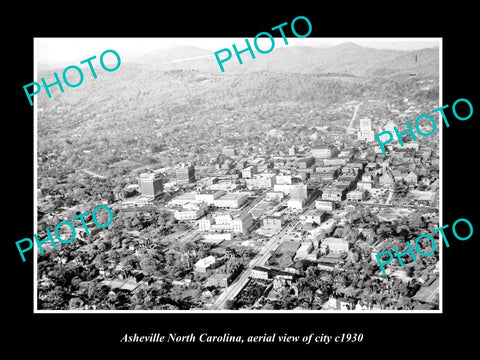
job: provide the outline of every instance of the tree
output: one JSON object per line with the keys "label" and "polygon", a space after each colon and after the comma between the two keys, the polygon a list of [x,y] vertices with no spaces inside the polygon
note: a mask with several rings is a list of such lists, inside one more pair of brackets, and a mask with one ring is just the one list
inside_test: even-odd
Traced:
{"label": "tree", "polygon": [[79,298],[77,297],[75,297],[70,299],[68,307],[69,310],[78,310],[83,308],[84,302]]}
{"label": "tree", "polygon": [[67,308],[68,304],[68,299],[69,299],[68,295],[61,286],[57,286],[45,294],[44,295],[44,299],[39,302],[39,309],[49,309],[62,310]]}
{"label": "tree", "polygon": [[427,226],[426,225],[423,220],[420,213],[417,211],[410,213],[407,218],[408,220],[409,225],[412,230],[416,230],[425,228]]}
{"label": "tree", "polygon": [[160,271],[162,268],[162,264],[160,260],[155,256],[151,254],[147,254],[143,256],[142,257],[139,263],[140,267],[146,274],[151,275],[158,275]]}

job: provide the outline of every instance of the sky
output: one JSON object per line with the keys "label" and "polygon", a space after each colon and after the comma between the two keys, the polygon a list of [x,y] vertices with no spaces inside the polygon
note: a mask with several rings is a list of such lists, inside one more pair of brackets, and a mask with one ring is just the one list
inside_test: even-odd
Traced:
{"label": "sky", "polygon": [[[36,56],[37,63],[44,64],[75,64],[94,55],[99,56],[104,50],[113,49],[120,54],[122,61],[128,61],[138,56],[163,48],[188,45],[204,48],[213,52],[225,48],[230,48],[235,43],[239,49],[245,42],[245,38],[35,38]],[[359,45],[369,47],[381,49],[408,50],[415,50],[439,46],[442,38],[310,38],[288,38],[289,45],[285,45],[281,37],[275,39],[275,47],[286,46],[329,46],[336,45],[346,42],[353,42]],[[269,42],[268,37],[264,40]]]}

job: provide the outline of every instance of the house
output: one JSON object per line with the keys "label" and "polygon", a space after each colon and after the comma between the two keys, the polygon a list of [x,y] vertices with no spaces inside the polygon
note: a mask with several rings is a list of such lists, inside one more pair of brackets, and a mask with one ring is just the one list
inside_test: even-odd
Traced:
{"label": "house", "polygon": [[320,225],[326,218],[327,214],[325,211],[321,211],[314,209],[309,209],[300,215],[299,218],[300,221],[306,223],[315,223]]}
{"label": "house", "polygon": [[202,273],[206,273],[209,268],[216,262],[216,258],[213,256],[211,255],[207,257],[202,259],[201,259],[194,264],[194,271],[196,271]]}
{"label": "house", "polygon": [[335,209],[336,207],[336,203],[330,200],[315,200],[315,208],[319,210],[326,210],[331,211]]}
{"label": "house", "polygon": [[395,169],[391,171],[391,172],[393,179],[395,182],[400,181],[404,179],[404,176],[399,170]]}
{"label": "house", "polygon": [[418,175],[416,171],[410,171],[405,177],[405,181],[410,184],[417,184],[418,182]]}

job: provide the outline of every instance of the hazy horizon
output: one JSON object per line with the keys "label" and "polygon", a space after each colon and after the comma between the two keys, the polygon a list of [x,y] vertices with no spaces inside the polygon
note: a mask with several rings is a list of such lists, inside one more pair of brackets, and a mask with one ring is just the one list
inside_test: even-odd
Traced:
{"label": "hazy horizon", "polygon": [[[75,64],[82,60],[95,55],[99,56],[104,50],[113,49],[120,54],[123,62],[131,62],[139,57],[158,50],[184,46],[193,46],[205,49],[213,52],[225,48],[231,48],[232,44],[241,45],[245,38],[35,38],[34,44],[35,50],[35,57],[34,61],[38,64],[45,65]],[[321,47],[329,47],[351,42],[360,46],[369,48],[408,51],[439,47],[441,43],[441,38],[294,38],[287,38],[289,44],[285,45],[281,37],[275,37],[275,47],[296,46]]]}

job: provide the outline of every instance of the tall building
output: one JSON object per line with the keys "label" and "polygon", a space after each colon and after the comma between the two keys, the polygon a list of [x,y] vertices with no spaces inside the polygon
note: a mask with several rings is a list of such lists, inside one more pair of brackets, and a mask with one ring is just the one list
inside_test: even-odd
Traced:
{"label": "tall building", "polygon": [[372,129],[372,122],[370,118],[363,118],[359,120],[360,124],[360,130],[358,134],[358,138],[359,140],[363,140],[367,142],[373,142],[374,140],[374,133]]}
{"label": "tall building", "polygon": [[181,184],[191,183],[195,182],[195,170],[193,165],[186,165],[185,163],[181,163],[179,168],[177,168],[176,173],[177,182]]}
{"label": "tall building", "polygon": [[366,131],[372,130],[372,123],[370,118],[363,118],[359,120],[360,124],[360,130],[361,132]]}
{"label": "tall building", "polygon": [[150,198],[155,198],[160,195],[163,191],[163,176],[159,173],[141,173],[139,179],[139,189],[142,196]]}

